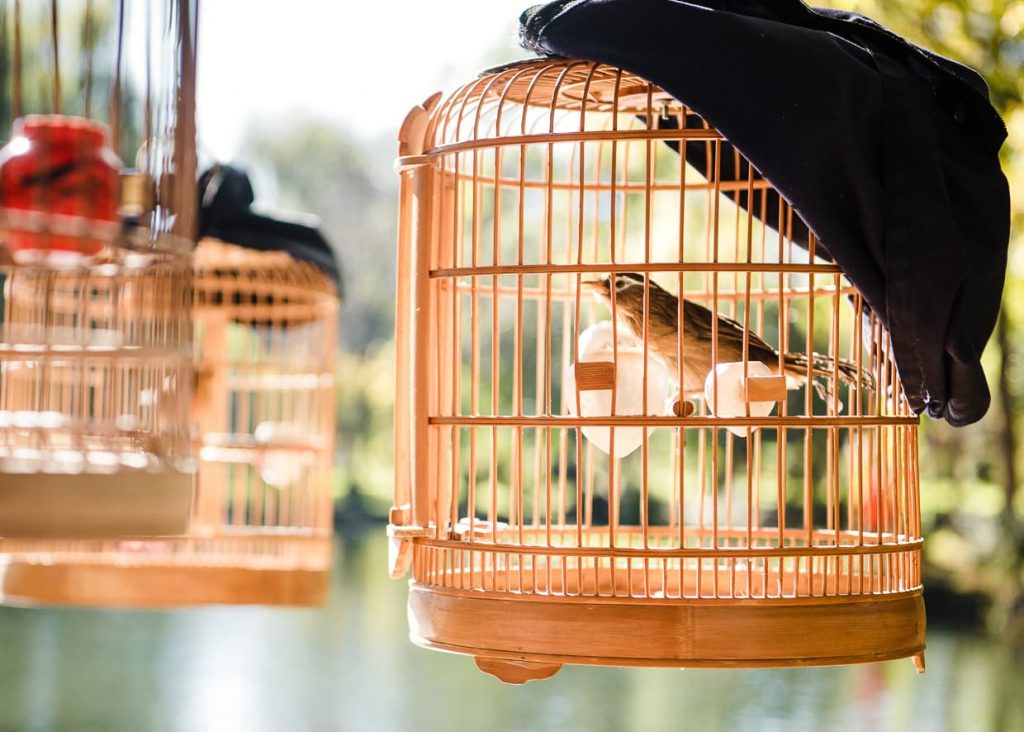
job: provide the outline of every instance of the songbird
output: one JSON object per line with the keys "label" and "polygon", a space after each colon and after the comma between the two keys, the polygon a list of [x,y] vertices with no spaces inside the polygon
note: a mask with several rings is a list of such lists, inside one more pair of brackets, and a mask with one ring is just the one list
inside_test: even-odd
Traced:
{"label": "songbird", "polygon": [[[713,313],[707,307],[683,298],[682,382],[679,381],[678,346],[679,299],[649,279],[647,333],[649,349],[666,363],[675,375],[684,395],[690,396],[703,392],[707,376],[715,365],[712,360]],[[744,337],[748,342],[747,361],[760,361],[774,370],[778,369],[779,353],[762,339],[734,320],[718,314],[717,319],[717,363],[742,362]],[[645,276],[631,272],[614,274],[615,312],[637,338],[643,338]],[[873,390],[873,380],[867,367],[858,371],[856,364],[843,359],[836,361],[828,356],[813,353],[812,376],[830,378],[837,370],[840,381]],[[786,353],[783,357],[783,370],[789,388],[796,388],[807,380],[808,356],[802,353]],[[585,282],[611,307],[611,276]],[[815,382],[814,387],[824,396],[821,386]]]}

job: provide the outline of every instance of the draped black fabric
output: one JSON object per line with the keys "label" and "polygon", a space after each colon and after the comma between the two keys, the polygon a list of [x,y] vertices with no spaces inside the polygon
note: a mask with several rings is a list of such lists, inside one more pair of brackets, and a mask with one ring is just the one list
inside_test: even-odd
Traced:
{"label": "draped black fabric", "polygon": [[340,272],[333,250],[317,228],[300,223],[273,218],[255,213],[250,208],[255,199],[250,180],[246,173],[229,165],[215,165],[201,175],[199,181],[200,210],[198,238],[211,237],[252,249],[267,251],[285,251],[297,260],[312,263],[331,278],[340,295]]}
{"label": "draped black fabric", "polygon": [[[793,206],[825,250],[841,266],[889,331],[900,376],[912,408],[959,426],[976,421],[986,413],[991,398],[979,359],[994,326],[1001,299],[1009,234],[1009,191],[997,157],[1007,131],[989,102],[987,86],[975,71],[911,44],[871,20],[853,13],[813,9],[796,0],[560,0],[526,10],[521,19],[522,45],[541,54],[603,62],[629,70],[662,87],[717,128]],[[744,166],[723,166],[723,176],[746,177]],[[793,238],[806,243],[808,230],[798,225]],[[705,154],[696,145],[687,147],[687,156]],[[731,158],[729,145],[723,147],[722,162]]]}

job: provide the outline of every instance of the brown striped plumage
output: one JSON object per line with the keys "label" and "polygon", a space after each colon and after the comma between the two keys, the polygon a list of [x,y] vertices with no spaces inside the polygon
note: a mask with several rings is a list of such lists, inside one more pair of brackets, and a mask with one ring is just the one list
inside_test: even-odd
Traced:
{"label": "brown striped plumage", "polygon": [[[679,299],[648,278],[647,338],[651,351],[662,359],[675,374],[684,394],[703,393],[706,378],[713,366],[712,356],[713,314],[708,308],[684,298],[682,311],[683,325],[681,379],[678,360],[680,346],[678,336]],[[757,335],[732,319],[717,315],[717,363],[742,362],[744,338],[747,342],[748,361],[760,361],[777,371],[780,360],[778,352]],[[625,272],[615,275],[615,312],[639,340],[644,337],[644,304],[645,276],[637,273]],[[852,384],[858,384],[858,371],[855,364],[840,358],[837,365],[830,356],[813,354],[812,376],[830,378],[837,369],[840,381]],[[800,353],[786,353],[782,359],[783,371],[792,389],[806,381],[808,370],[808,355]],[[611,306],[611,278],[605,277],[587,283]],[[868,370],[862,369],[859,381],[862,387],[870,390],[874,386]]]}

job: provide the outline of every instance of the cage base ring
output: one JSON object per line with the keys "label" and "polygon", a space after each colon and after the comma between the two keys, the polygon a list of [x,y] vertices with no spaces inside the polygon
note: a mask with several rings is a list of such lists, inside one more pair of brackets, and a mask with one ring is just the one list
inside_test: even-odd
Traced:
{"label": "cage base ring", "polygon": [[453,592],[412,583],[408,605],[411,640],[421,647],[472,655],[486,664],[533,664],[544,672],[537,679],[553,675],[562,664],[618,666],[742,668],[833,665],[875,662],[910,657],[923,659],[925,626],[924,604],[920,590],[874,598],[852,597],[847,601],[815,602],[816,597],[789,601],[770,600],[759,604],[706,603],[699,600],[666,600],[655,603],[624,597],[619,601],[589,602],[584,598],[546,598],[537,602],[485,592],[469,593]]}

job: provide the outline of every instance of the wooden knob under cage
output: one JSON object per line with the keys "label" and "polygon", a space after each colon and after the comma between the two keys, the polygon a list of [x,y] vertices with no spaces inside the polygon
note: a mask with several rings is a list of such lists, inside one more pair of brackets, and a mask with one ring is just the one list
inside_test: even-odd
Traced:
{"label": "wooden knob under cage", "polygon": [[554,664],[492,658],[479,656],[474,656],[474,662],[478,669],[497,678],[503,683],[520,685],[530,681],[547,679],[553,676],[562,668],[562,664]]}

